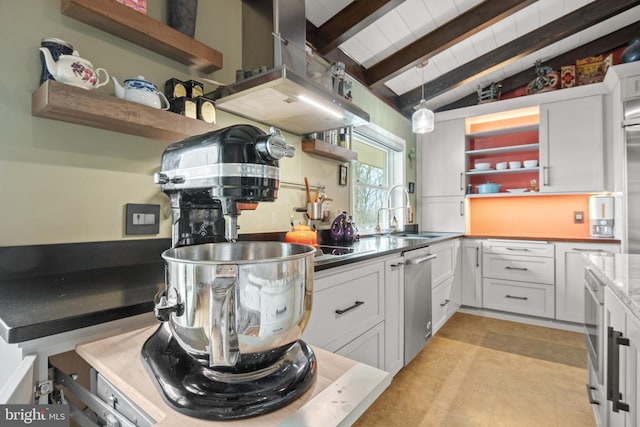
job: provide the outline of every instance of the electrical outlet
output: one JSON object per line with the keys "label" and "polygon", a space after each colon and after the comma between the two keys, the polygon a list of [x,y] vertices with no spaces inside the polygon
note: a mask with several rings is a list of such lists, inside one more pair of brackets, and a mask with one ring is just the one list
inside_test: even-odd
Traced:
{"label": "electrical outlet", "polygon": [[584,223],[584,211],[574,211],[574,223],[576,224],[580,224]]}
{"label": "electrical outlet", "polygon": [[125,234],[129,235],[152,234],[159,234],[159,227],[160,205],[142,204],[126,204],[125,223]]}

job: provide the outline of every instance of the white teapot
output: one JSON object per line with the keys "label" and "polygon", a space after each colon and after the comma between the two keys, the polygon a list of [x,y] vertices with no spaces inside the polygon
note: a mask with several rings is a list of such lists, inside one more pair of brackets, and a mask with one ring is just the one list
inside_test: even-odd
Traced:
{"label": "white teapot", "polygon": [[[124,86],[120,85],[116,78],[112,76],[116,97],[130,101],[146,105],[157,109],[168,110],[170,106],[169,102],[163,93],[158,91],[156,85],[144,79],[142,75],[135,78],[127,79],[124,82]],[[163,101],[165,105],[162,105]]]}
{"label": "white teapot", "polygon": [[[49,49],[43,47],[38,48],[43,55],[47,69],[56,81],[67,84],[86,89],[94,89],[106,85],[109,80],[109,73],[103,68],[98,68],[94,70],[93,65],[87,60],[80,57],[77,51],[73,51],[71,55],[60,54],[58,61],[55,61]],[[100,71],[104,73],[105,77],[103,81],[100,81],[99,76]]]}

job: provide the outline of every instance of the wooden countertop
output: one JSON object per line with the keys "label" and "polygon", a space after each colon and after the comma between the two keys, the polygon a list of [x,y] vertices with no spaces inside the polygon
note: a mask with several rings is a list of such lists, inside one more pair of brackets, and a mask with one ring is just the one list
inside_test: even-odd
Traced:
{"label": "wooden countertop", "polygon": [[586,237],[582,238],[574,237],[562,237],[554,236],[556,237],[544,236],[517,236],[511,235],[507,236],[489,235],[482,235],[466,234],[463,236],[467,238],[484,239],[509,240],[519,240],[542,241],[570,242],[591,243],[598,243],[607,244],[611,243],[616,244],[621,244],[620,240],[609,238],[596,238]]}
{"label": "wooden countertop", "polygon": [[166,404],[152,382],[143,365],[140,351],[144,342],[158,327],[154,326],[125,333],[89,343],[77,345],[76,352],[115,386],[157,422],[156,426],[229,426],[233,425],[252,426],[284,425],[289,426],[326,426],[351,425],[391,383],[391,375],[387,372],[314,347],[312,347],[318,362],[318,373],[314,384],[302,397],[283,408],[261,416],[234,421],[211,421],[189,417],[174,410]]}

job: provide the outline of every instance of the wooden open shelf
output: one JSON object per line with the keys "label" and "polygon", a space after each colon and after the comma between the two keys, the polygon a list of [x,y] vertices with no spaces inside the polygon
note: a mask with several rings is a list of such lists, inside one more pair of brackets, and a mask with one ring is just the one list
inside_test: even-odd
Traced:
{"label": "wooden open shelf", "polygon": [[337,145],[331,144],[321,140],[312,140],[302,140],[302,150],[305,152],[314,154],[342,161],[352,161],[357,160],[358,156],[356,152],[348,150]]}
{"label": "wooden open shelf", "polygon": [[48,80],[39,87],[32,95],[32,116],[41,117],[134,135],[174,142],[192,136],[215,130],[219,127],[200,120],[188,118],[179,114],[157,109],[111,96],[61,83],[56,81]]}
{"label": "wooden open shelf", "polygon": [[61,13],[129,41],[207,74],[223,68],[223,57],[222,53],[150,17],[114,0],[61,0]]}

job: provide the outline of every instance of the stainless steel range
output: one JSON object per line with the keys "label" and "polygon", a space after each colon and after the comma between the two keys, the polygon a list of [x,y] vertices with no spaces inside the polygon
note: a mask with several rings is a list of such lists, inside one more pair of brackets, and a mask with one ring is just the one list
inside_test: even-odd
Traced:
{"label": "stainless steel range", "polygon": [[176,410],[190,416],[216,420],[246,418],[277,409],[297,398],[311,386],[316,374],[316,359],[310,347],[300,339],[310,314],[315,250],[312,246],[275,242],[237,242],[237,216],[245,209],[256,209],[259,202],[276,200],[279,184],[279,159],[294,156],[295,149],[287,144],[279,131],[273,128],[269,135],[254,126],[236,125],[217,131],[187,139],[169,146],[163,154],[160,173],[154,178],[170,198],[173,216],[172,247],[163,253],[166,266],[166,287],[156,297],[155,315],[163,323],[142,347],[142,354],[145,366],[165,401]]}

